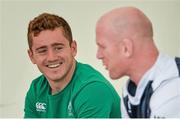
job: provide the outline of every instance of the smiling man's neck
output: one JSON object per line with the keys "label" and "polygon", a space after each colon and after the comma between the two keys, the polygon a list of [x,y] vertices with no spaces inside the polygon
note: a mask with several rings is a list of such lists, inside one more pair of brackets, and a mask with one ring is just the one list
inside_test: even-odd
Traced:
{"label": "smiling man's neck", "polygon": [[48,80],[49,84],[51,88],[51,94],[53,95],[58,93],[62,91],[69,83],[72,79],[75,69],[76,65],[76,61],[74,59],[73,64],[69,72],[68,73],[68,74],[64,75],[66,76],[61,78],[61,79],[55,81],[51,80]]}

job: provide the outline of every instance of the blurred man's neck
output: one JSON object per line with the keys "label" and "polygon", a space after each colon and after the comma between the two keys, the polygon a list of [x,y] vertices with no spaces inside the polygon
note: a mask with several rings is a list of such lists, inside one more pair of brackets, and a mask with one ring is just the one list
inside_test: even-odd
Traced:
{"label": "blurred man's neck", "polygon": [[133,66],[135,67],[132,67],[130,75],[130,77],[135,84],[138,85],[138,84],[143,76],[155,63],[158,57],[159,53],[157,49],[153,44],[152,47],[148,48],[142,49],[143,50],[140,54],[139,52],[139,57],[138,55],[136,60],[134,60]]}

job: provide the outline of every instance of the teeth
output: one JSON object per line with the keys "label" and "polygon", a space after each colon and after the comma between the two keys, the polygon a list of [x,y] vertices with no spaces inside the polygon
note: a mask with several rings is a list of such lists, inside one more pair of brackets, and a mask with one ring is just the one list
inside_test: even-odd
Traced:
{"label": "teeth", "polygon": [[61,63],[59,64],[52,64],[47,66],[50,68],[56,68],[57,67],[61,64],[63,64]]}

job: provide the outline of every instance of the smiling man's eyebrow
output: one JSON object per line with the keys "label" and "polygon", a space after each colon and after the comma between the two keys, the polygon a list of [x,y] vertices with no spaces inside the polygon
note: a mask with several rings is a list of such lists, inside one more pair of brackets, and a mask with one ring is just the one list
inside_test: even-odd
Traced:
{"label": "smiling man's eyebrow", "polygon": [[62,43],[54,43],[50,46],[56,46],[61,45],[59,46],[64,46],[64,44]]}

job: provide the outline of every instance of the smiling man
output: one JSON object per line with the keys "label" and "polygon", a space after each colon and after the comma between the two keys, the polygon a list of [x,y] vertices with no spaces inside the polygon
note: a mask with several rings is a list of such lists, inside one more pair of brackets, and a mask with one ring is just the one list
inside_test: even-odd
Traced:
{"label": "smiling man", "polygon": [[28,53],[32,63],[36,64],[42,75],[35,79],[32,83],[28,92],[27,93],[25,101],[25,118],[117,118],[121,116],[120,111],[120,99],[117,93],[112,86],[100,73],[90,66],[76,61],[75,58],[77,51],[77,47],[75,42],[72,37],[71,29],[67,22],[63,18],[56,15],[51,14],[47,13],[43,13],[35,18],[29,23],[28,32],[28,40],[29,48]]}

